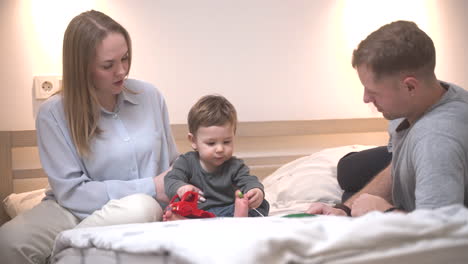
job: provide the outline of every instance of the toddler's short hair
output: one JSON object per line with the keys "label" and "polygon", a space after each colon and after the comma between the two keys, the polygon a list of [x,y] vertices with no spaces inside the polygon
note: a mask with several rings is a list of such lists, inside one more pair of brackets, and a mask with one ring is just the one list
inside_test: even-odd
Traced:
{"label": "toddler's short hair", "polygon": [[233,127],[235,134],[237,123],[237,114],[235,109],[233,105],[224,97],[220,95],[207,95],[199,99],[195,105],[193,105],[189,112],[188,117],[188,122],[189,132],[195,135],[199,127],[220,126],[230,123]]}

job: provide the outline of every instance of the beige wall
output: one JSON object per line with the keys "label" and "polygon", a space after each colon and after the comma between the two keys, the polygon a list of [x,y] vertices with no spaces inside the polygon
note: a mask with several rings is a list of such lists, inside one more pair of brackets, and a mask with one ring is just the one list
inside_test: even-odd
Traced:
{"label": "beige wall", "polygon": [[379,1],[361,0],[336,1],[326,0],[223,0],[175,0],[169,1],[139,0],[131,1],[119,0],[71,1],[49,0],[0,0],[0,93],[0,130],[34,129],[34,116],[41,101],[34,100],[33,75],[61,74],[61,45],[63,32],[70,19],[80,12],[91,8],[103,11],[124,25],[133,37],[134,55],[131,77],[143,79],[156,85],[165,94],[172,123],[184,123],[189,108],[200,96],[210,93],[222,93],[236,105],[240,121],[303,120],[372,117],[380,116],[372,108],[362,103],[362,88],[350,63],[350,52],[363,37],[383,24],[399,19],[414,20],[433,38],[438,51],[436,72],[439,78],[468,87],[468,53],[464,51],[468,37],[467,0],[421,1],[383,0]]}

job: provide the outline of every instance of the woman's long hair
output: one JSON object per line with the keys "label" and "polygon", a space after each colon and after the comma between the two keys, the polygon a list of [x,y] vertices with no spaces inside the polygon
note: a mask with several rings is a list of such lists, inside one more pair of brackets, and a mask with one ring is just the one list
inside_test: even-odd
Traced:
{"label": "woman's long hair", "polygon": [[84,12],[72,19],[65,32],[63,43],[63,63],[62,92],[64,109],[70,132],[78,152],[82,156],[88,156],[90,152],[90,142],[92,138],[98,135],[102,132],[98,126],[100,114],[100,106],[91,76],[91,66],[94,62],[96,55],[96,48],[109,33],[119,33],[123,35],[126,41],[128,48],[128,71],[130,70],[131,60],[131,40],[129,35],[125,28],[108,16],[98,11],[91,10],[91,11]]}

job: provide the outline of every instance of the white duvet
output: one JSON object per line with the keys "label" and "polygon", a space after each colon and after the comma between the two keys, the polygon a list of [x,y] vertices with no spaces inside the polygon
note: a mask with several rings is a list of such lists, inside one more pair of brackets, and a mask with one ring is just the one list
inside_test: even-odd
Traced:
{"label": "white duvet", "polygon": [[357,218],[329,216],[320,216],[301,218],[268,217],[264,218],[221,218],[149,223],[69,230],[61,233],[57,238],[53,252],[53,256],[70,247],[83,249],[93,247],[101,249],[140,254],[167,254],[176,261],[198,263],[375,263],[468,263],[468,209],[460,205],[433,210],[417,210],[409,214],[389,213],[385,214],[376,212]]}

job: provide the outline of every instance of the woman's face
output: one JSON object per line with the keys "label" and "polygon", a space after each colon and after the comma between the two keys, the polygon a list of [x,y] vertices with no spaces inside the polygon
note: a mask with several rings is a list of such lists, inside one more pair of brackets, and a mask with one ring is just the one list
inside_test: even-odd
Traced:
{"label": "woman's face", "polygon": [[107,97],[119,94],[123,88],[123,82],[128,73],[129,65],[129,60],[128,47],[125,39],[123,35],[119,33],[111,33],[103,39],[96,49],[96,56],[91,67],[91,76],[99,99],[100,98],[107,98]]}

